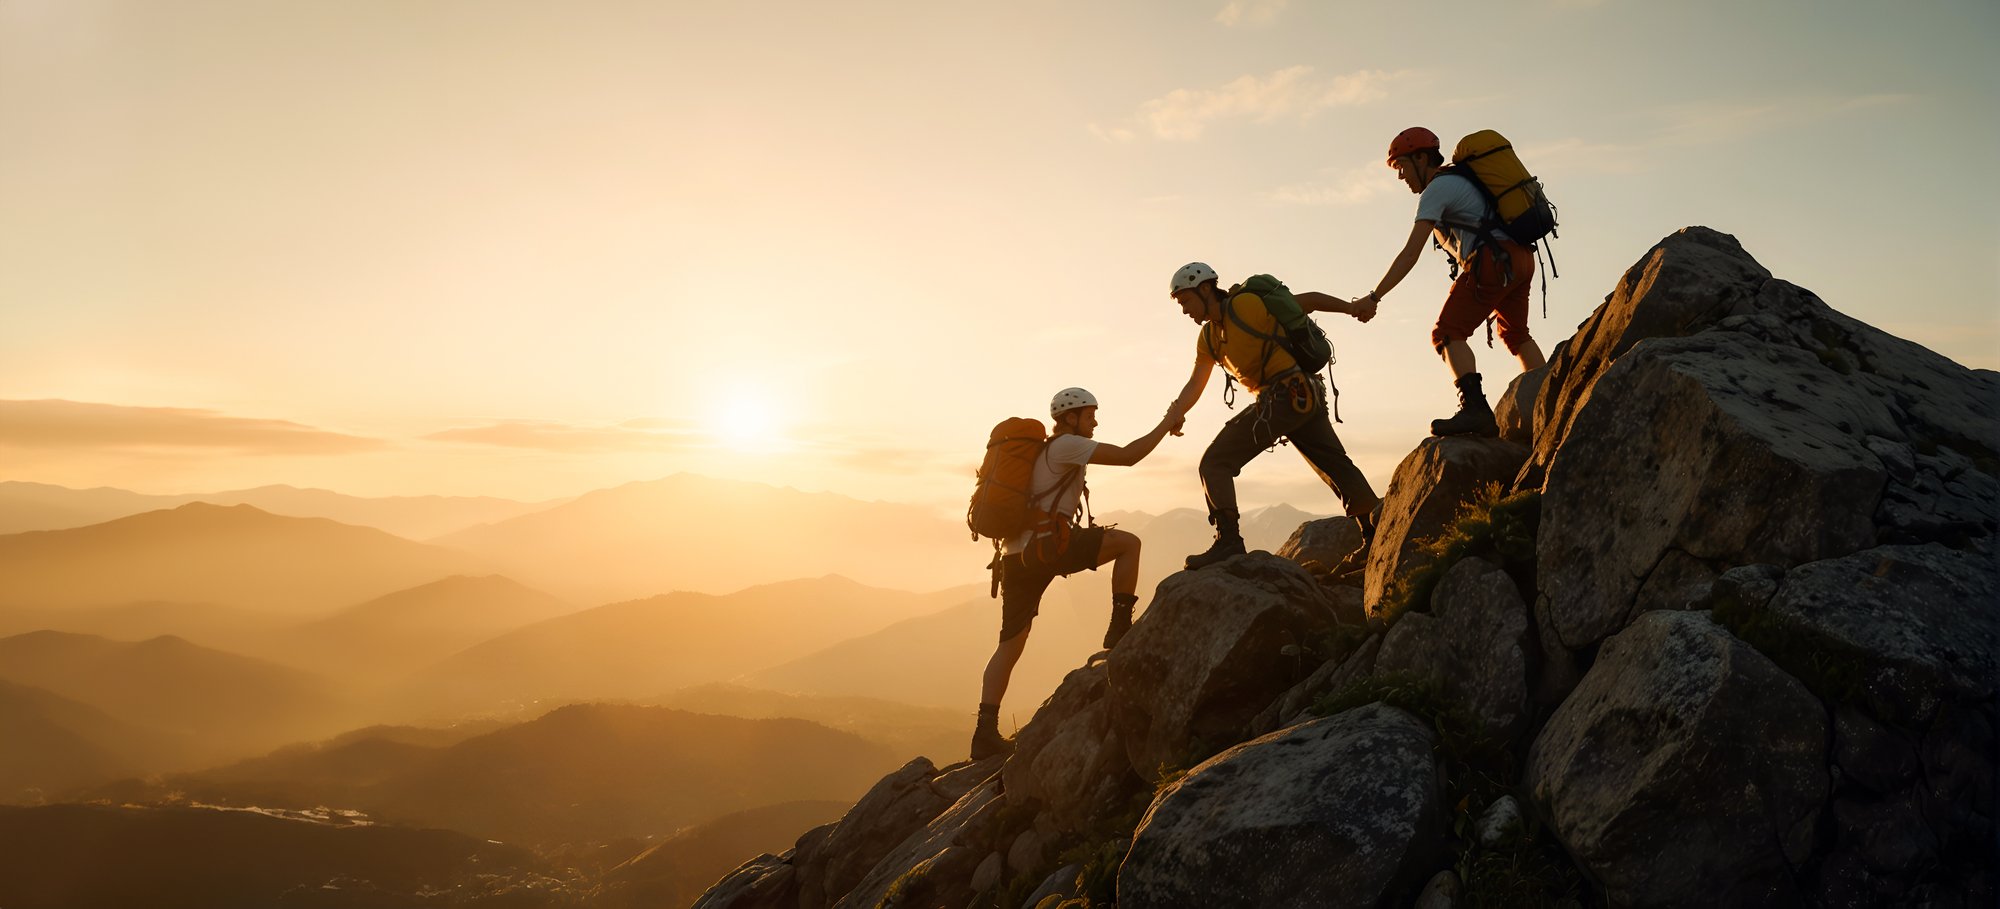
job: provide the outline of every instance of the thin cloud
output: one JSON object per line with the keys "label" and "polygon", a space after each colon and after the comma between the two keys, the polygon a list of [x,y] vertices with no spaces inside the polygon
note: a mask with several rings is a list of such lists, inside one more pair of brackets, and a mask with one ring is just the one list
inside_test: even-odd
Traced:
{"label": "thin cloud", "polygon": [[1217,13],[1215,21],[1229,27],[1235,27],[1241,25],[1262,26],[1272,24],[1289,4],[1289,0],[1233,0]]}
{"label": "thin cloud", "polygon": [[1303,120],[1330,108],[1363,104],[1386,97],[1389,86],[1406,74],[1400,72],[1365,70],[1331,77],[1317,73],[1311,65],[1297,65],[1262,75],[1245,75],[1214,89],[1179,89],[1141,104],[1138,111],[1124,120],[1108,126],[1092,125],[1092,132],[1109,141],[1129,141],[1146,136],[1168,141],[1189,141],[1200,138],[1210,126],[1223,121],[1271,122],[1282,119]]}
{"label": "thin cloud", "polygon": [[1906,103],[1915,99],[1913,95],[1894,93],[1871,93],[1845,97],[1818,96],[1748,101],[1703,101],[1671,105],[1658,111],[1664,123],[1654,143],[1690,146],[1709,145],[1738,140],[1773,129],[1794,127],[1824,121],[1860,111]]}
{"label": "thin cloud", "polygon": [[136,407],[53,399],[29,401],[0,401],[0,446],[40,449],[105,450],[192,449],[273,455],[340,454],[381,449],[388,444],[382,440],[332,432],[288,421],[227,416],[207,409]]}
{"label": "thin cloud", "polygon": [[426,440],[570,453],[692,450],[713,447],[713,440],[702,434],[686,430],[683,423],[661,420],[634,420],[611,426],[580,426],[550,421],[506,420],[482,426],[445,430],[424,436]]}
{"label": "thin cloud", "polygon": [[1281,205],[1316,207],[1354,205],[1404,188],[1389,169],[1378,164],[1352,168],[1333,178],[1290,184],[1264,193],[1268,200]]}

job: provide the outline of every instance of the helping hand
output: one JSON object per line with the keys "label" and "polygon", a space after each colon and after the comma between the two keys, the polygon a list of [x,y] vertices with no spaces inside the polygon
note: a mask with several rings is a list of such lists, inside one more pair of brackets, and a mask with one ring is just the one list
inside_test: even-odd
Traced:
{"label": "helping hand", "polygon": [[1360,322],[1365,323],[1369,321],[1376,315],[1379,303],[1379,299],[1370,294],[1355,298],[1349,302],[1354,307],[1349,313]]}
{"label": "helping hand", "polygon": [[1182,429],[1185,423],[1185,415],[1174,412],[1170,409],[1163,418],[1163,422],[1168,426],[1170,435],[1179,436],[1183,435]]}

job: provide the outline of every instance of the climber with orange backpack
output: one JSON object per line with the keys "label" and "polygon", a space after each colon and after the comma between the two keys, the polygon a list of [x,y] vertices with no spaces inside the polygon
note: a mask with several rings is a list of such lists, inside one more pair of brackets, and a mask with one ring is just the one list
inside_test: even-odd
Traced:
{"label": "climber with orange backpack", "polygon": [[[1361,526],[1364,542],[1372,538],[1380,499],[1343,447],[1329,420],[1327,383],[1314,371],[1331,360],[1314,349],[1325,337],[1304,313],[1320,311],[1345,312],[1364,322],[1374,315],[1338,298],[1318,292],[1292,293],[1274,278],[1263,274],[1222,291],[1216,271],[1203,262],[1190,262],[1175,272],[1169,290],[1184,315],[1200,324],[1193,373],[1167,414],[1176,428],[1199,399],[1217,364],[1224,366],[1227,383],[1240,383],[1257,397],[1252,405],[1226,422],[1200,460],[1199,473],[1216,539],[1207,551],[1187,557],[1184,567],[1197,570],[1246,552],[1233,480],[1253,458],[1284,440],[1295,446]],[[1300,343],[1294,330],[1285,325],[1296,314],[1319,340],[1314,344]]]}
{"label": "climber with orange backpack", "polygon": [[1404,246],[1374,290],[1352,301],[1373,313],[1380,302],[1411,270],[1429,239],[1449,255],[1454,281],[1432,331],[1432,345],[1450,368],[1459,391],[1460,408],[1452,417],[1431,421],[1432,435],[1497,435],[1497,426],[1468,340],[1484,319],[1497,320],[1501,339],[1527,372],[1543,365],[1546,358],[1529,331],[1529,296],[1541,239],[1554,234],[1555,212],[1536,179],[1529,175],[1505,138],[1490,129],[1468,135],[1459,142],[1448,165],[1437,136],[1428,129],[1412,126],[1396,136],[1387,151],[1387,164],[1419,199],[1414,226]]}
{"label": "climber with orange backpack", "polygon": [[1168,416],[1146,434],[1123,446],[1094,441],[1098,404],[1091,392],[1073,387],[1058,392],[1049,404],[1054,433],[1044,438],[1040,421],[1020,417],[1004,421],[993,429],[968,512],[968,525],[974,536],[995,540],[994,583],[1003,605],[999,642],[984,672],[978,718],[970,749],[972,760],[1011,752],[1013,747],[998,730],[998,709],[1014,667],[1022,654],[1044,592],[1055,578],[1113,563],[1111,617],[1102,645],[1112,649],[1131,627],[1136,598],[1141,540],[1131,532],[1097,524],[1088,517],[1085,472],[1087,465],[1134,466],[1152,452],[1167,433],[1178,430],[1178,421]]}

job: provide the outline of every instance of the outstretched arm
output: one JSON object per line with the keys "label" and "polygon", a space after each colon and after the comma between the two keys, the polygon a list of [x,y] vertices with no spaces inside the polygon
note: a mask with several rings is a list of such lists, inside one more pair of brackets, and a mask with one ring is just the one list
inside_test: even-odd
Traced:
{"label": "outstretched arm", "polygon": [[1089,463],[1110,466],[1131,466],[1137,464],[1153,451],[1163,438],[1179,422],[1170,414],[1163,417],[1159,424],[1146,434],[1123,446],[1100,443],[1093,450]]}
{"label": "outstretched arm", "polygon": [[1436,223],[1428,220],[1418,220],[1414,224],[1405,246],[1398,255],[1383,278],[1369,294],[1357,299],[1356,303],[1375,304],[1402,281],[1414,266]]}
{"label": "outstretched arm", "polygon": [[1348,301],[1325,293],[1309,291],[1296,294],[1296,299],[1303,310],[1308,312],[1321,311],[1348,314],[1363,322],[1369,321],[1375,313],[1374,301],[1365,298],[1360,301]]}
{"label": "outstretched arm", "polygon": [[1215,366],[1215,361],[1206,350],[1198,349],[1195,363],[1191,376],[1178,397],[1168,409],[1167,416],[1172,425],[1170,430],[1178,436],[1186,415],[1198,401]]}

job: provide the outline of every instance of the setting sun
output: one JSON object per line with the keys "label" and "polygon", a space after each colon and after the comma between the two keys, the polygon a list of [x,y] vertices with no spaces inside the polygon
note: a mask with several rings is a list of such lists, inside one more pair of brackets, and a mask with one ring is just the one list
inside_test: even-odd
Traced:
{"label": "setting sun", "polygon": [[768,391],[753,386],[738,388],[720,400],[710,415],[709,430],[721,446],[744,452],[766,452],[785,447],[784,416]]}

